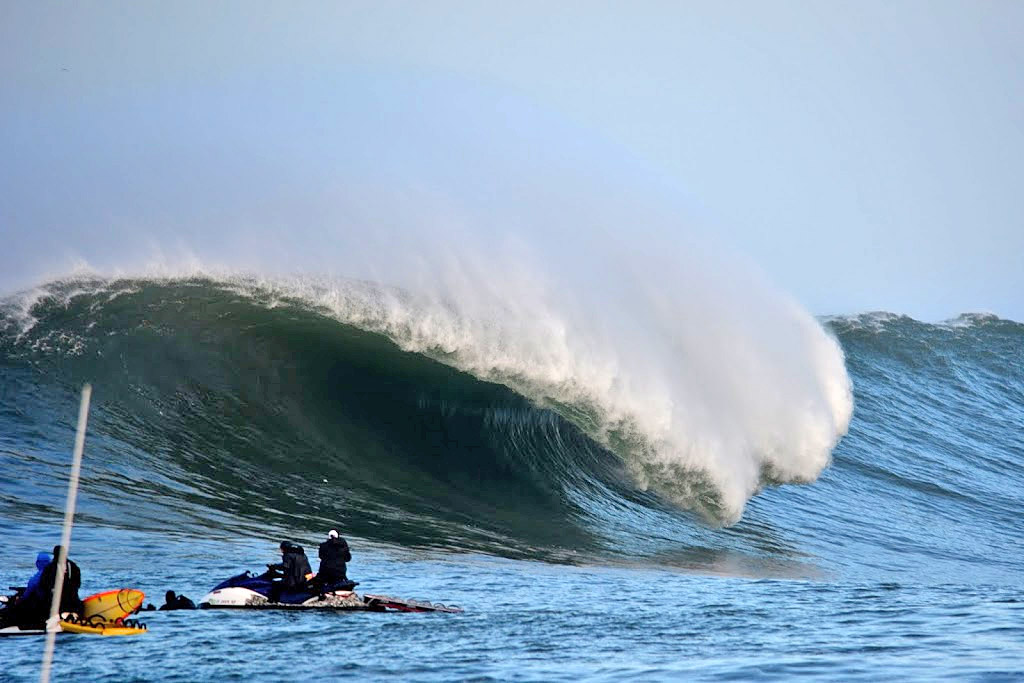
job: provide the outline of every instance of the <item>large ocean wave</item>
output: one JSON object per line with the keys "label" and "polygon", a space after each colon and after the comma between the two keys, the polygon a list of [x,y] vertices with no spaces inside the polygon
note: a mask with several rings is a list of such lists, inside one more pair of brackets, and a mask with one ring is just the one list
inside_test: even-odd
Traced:
{"label": "large ocean wave", "polygon": [[[550,310],[500,310],[473,318],[459,302],[429,299],[364,281],[260,280],[251,277],[158,279],[77,277],[55,282],[4,300],[2,350],[6,373],[25,373],[64,386],[91,379],[102,398],[102,431],[155,461],[158,472],[168,460],[184,463],[178,479],[195,490],[195,475],[203,475],[219,490],[249,488],[248,478],[269,475],[281,464],[301,489],[326,479],[332,496],[358,498],[362,508],[382,505],[407,512],[419,506],[458,509],[460,500],[473,499],[463,512],[471,524],[485,501],[506,523],[536,526],[534,515],[576,515],[596,496],[649,490],[662,500],[698,513],[714,524],[736,522],[748,497],[765,484],[813,480],[828,462],[829,452],[850,419],[849,387],[837,343],[808,318],[792,316],[792,338],[805,352],[796,368],[772,366],[771,340],[745,335],[709,357],[710,346],[687,343],[701,334],[677,337],[671,367],[632,375],[631,368],[652,370],[649,356],[631,363],[630,353],[649,354],[650,342],[612,353],[597,340],[584,337]],[[224,510],[237,491],[208,504]],[[708,338],[720,341],[727,330],[708,329]],[[792,358],[800,349],[786,349],[781,357]],[[783,400],[803,391],[794,406]],[[238,479],[228,475],[256,468]]]}
{"label": "large ocean wave", "polygon": [[[1024,442],[1004,425],[1019,423],[1024,403],[1024,325],[980,314],[935,325],[885,313],[812,321],[796,315],[783,358],[801,357],[803,366],[766,366],[758,335],[737,338],[717,365],[683,348],[659,381],[643,386],[628,364],[587,349],[551,316],[468,319],[458,304],[364,281],[270,280],[239,276],[108,278],[82,276],[60,280],[3,300],[0,324],[2,387],[0,458],[11,479],[1,492],[0,512],[10,520],[57,516],[76,392],[84,380],[96,384],[81,520],[147,530],[259,534],[341,524],[347,532],[370,541],[556,559],[643,555],[658,563],[682,564],[712,571],[788,575],[811,554],[856,566],[857,547],[890,548],[892,568],[914,555],[971,561],[966,547],[999,547],[1016,517]],[[858,389],[858,416],[836,454],[837,464],[814,486],[761,490],[767,484],[814,481],[849,419],[850,389],[838,343]],[[743,523],[725,531],[714,528],[735,521],[757,491]]]}

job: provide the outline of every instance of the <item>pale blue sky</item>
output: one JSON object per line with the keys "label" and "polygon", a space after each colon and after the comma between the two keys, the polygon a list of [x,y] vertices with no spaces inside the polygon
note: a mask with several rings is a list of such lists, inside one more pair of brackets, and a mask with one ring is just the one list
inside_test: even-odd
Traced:
{"label": "pale blue sky", "polygon": [[[177,241],[204,254],[267,257],[268,242],[286,267],[325,266],[313,256],[290,253],[282,226],[344,221],[357,204],[338,197],[358,194],[369,222],[384,185],[436,183],[447,203],[504,212],[495,223],[513,225],[550,209],[540,186],[556,197],[610,192],[620,181],[636,202],[646,201],[642,185],[657,185],[648,198],[690,230],[705,230],[744,255],[816,314],[885,309],[934,320],[980,309],[1024,320],[1024,2],[358,3],[0,3],[0,289],[19,287],[77,255],[93,263],[123,266],[136,252]],[[575,229],[586,238],[586,221],[578,216]],[[260,237],[239,245],[242,233]]]}

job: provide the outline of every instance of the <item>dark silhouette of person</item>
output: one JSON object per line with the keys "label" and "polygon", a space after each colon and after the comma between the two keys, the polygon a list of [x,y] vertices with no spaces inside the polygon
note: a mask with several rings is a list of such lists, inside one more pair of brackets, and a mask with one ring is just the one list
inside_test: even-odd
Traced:
{"label": "dark silhouette of person", "polygon": [[168,590],[165,595],[165,604],[160,607],[158,611],[187,610],[196,609],[195,603],[183,595],[176,595],[174,591]]}
{"label": "dark silhouette of person", "polygon": [[[65,568],[59,609],[59,613],[72,612],[81,615],[84,605],[79,597],[79,590],[81,586],[81,573],[78,565],[67,557],[65,564]],[[49,609],[55,585],[58,564],[60,556],[61,546],[57,545],[53,549],[53,560],[44,568],[39,580],[38,593],[44,598],[45,606],[44,622],[49,615]]]}
{"label": "dark silhouette of person", "polygon": [[351,555],[349,547],[345,539],[340,536],[337,530],[333,529],[329,531],[327,540],[319,545],[319,551],[320,564],[316,583],[325,588],[334,584],[347,581],[347,562],[351,561]]}
{"label": "dark silhouette of person", "polygon": [[279,602],[283,591],[298,591],[306,587],[309,577],[312,573],[310,565],[302,547],[289,541],[282,541],[280,547],[282,554],[282,562],[267,566],[270,574],[280,574],[280,579],[274,581],[271,589],[269,598],[271,602]]}

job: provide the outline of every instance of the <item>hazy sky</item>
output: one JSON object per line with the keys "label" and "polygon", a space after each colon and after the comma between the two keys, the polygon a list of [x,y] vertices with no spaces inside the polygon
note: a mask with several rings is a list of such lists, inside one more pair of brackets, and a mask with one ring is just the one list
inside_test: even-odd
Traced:
{"label": "hazy sky", "polygon": [[[715,2],[615,3],[439,2],[220,3],[0,2],[0,290],[20,287],[76,255],[97,263],[142,235],[150,246],[177,235],[187,244],[237,241],[243,223],[268,240],[291,219],[308,224],[325,219],[336,186],[388,181],[435,170],[445,188],[475,187],[483,170],[502,181],[488,187],[516,191],[517,168],[565,180],[567,195],[595,186],[590,178],[656,178],[666,209],[742,253],[816,314],[885,309],[934,320],[981,309],[1024,320],[1024,2]],[[449,200],[487,205],[482,186]],[[435,141],[447,121],[463,148]],[[207,235],[219,218],[236,227],[221,237]],[[495,130],[511,132],[506,142],[495,142]],[[474,132],[480,110],[490,112]],[[513,144],[518,133],[531,145]]]}

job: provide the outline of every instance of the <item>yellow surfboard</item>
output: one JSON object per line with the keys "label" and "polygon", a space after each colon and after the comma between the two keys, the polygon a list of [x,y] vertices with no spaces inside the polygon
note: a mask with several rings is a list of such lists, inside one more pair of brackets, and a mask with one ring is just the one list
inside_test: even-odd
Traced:
{"label": "yellow surfboard", "polygon": [[114,623],[101,623],[94,625],[61,621],[60,623],[61,631],[67,633],[100,635],[105,636],[114,636],[135,635],[144,633],[148,630],[142,626],[136,627],[120,625]]}
{"label": "yellow surfboard", "polygon": [[84,606],[82,616],[83,622],[97,616],[108,622],[127,617],[142,605],[145,595],[142,591],[125,588],[98,593],[83,599]]}

